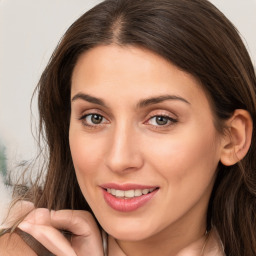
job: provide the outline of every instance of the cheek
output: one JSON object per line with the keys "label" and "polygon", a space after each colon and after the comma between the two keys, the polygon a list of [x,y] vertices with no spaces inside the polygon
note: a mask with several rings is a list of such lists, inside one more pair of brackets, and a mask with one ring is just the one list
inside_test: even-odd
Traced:
{"label": "cheek", "polygon": [[102,157],[104,149],[103,150],[102,140],[98,138],[94,138],[94,136],[91,136],[80,131],[70,131],[69,142],[70,140],[70,148],[74,166],[78,182],[81,190],[84,195],[88,200],[87,195],[90,190],[95,189],[95,180],[96,174],[100,168],[99,166],[102,162]]}
{"label": "cheek", "polygon": [[69,140],[70,144],[70,148],[74,166],[77,171],[81,172],[85,172],[89,174],[94,171],[96,166],[98,165],[101,158],[101,156],[102,150],[98,150],[101,148],[101,140],[96,138],[93,138],[93,136],[89,136],[84,133],[80,131],[78,132],[70,132]]}
{"label": "cheek", "polygon": [[150,163],[164,178],[167,183],[175,186],[179,186],[183,185],[188,187],[197,186],[199,182],[209,183],[214,175],[219,161],[219,153],[216,144],[217,142],[215,130],[210,128],[201,133],[199,129],[191,129],[189,133],[180,133],[160,141],[155,141],[155,143],[151,143],[151,147],[147,152]]}
{"label": "cheek", "polygon": [[97,176],[96,174],[99,169],[99,165],[102,161],[102,150],[99,150],[102,144],[100,139],[96,139],[89,135],[81,131],[76,131],[70,130],[70,134],[69,139],[71,153],[74,166],[78,183],[84,197],[93,210],[93,206],[97,200],[95,189],[97,188],[96,183],[95,177]]}
{"label": "cheek", "polygon": [[[147,158],[151,167],[161,176],[162,192],[165,198],[165,203],[159,206],[159,218],[167,225],[170,218],[173,221],[177,220],[191,209],[195,209],[194,205],[201,205],[198,209],[202,212],[204,212],[208,203],[215,177],[216,170],[218,163],[218,151],[216,148],[214,136],[215,132],[210,130],[204,134],[194,133],[192,133],[188,135],[182,134],[182,136],[175,136],[167,140],[159,141],[154,143],[154,147],[152,147],[153,143],[151,143],[151,147]],[[170,216],[170,210],[172,214]]]}

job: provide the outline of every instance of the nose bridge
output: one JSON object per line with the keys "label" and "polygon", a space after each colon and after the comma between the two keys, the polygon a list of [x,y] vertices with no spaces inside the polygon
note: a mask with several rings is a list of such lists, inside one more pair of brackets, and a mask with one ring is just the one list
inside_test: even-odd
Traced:
{"label": "nose bridge", "polygon": [[138,139],[139,135],[135,127],[127,120],[122,120],[116,124],[111,132],[110,140],[109,144],[110,146],[109,151],[106,158],[106,164],[112,171],[119,172],[130,170],[134,170],[140,168],[143,162],[142,157],[140,153]]}

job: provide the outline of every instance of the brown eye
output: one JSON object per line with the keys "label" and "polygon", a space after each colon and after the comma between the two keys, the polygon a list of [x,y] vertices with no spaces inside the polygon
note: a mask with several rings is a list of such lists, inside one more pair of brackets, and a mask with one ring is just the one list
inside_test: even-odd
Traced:
{"label": "brown eye", "polygon": [[160,116],[155,116],[151,117],[148,121],[148,124],[155,126],[168,126],[177,122],[177,120],[170,117],[169,116],[159,115]]}
{"label": "brown eye", "polygon": [[159,125],[166,125],[168,123],[169,119],[163,116],[156,116],[158,117],[154,117],[156,118],[155,122]]}
{"label": "brown eye", "polygon": [[81,117],[80,120],[82,121],[83,125],[88,126],[96,126],[107,123],[109,122],[101,115],[96,113],[91,113],[93,114],[88,114]]}
{"label": "brown eye", "polygon": [[103,118],[101,115],[95,114],[91,114],[93,115],[89,115],[89,119],[90,118],[92,123],[95,124],[100,124],[102,122]]}

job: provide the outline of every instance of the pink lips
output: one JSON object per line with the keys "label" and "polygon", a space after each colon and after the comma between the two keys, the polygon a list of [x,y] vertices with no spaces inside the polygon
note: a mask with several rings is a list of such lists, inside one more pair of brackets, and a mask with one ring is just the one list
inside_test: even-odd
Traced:
{"label": "pink lips", "polygon": [[[107,184],[104,184],[100,186],[102,189],[105,202],[113,209],[117,211],[124,212],[129,212],[134,211],[141,207],[151,200],[158,191],[158,187],[154,186],[148,186],[133,184],[126,184],[122,185],[111,183]],[[106,191],[107,188],[110,188],[118,190],[127,190],[144,189],[148,189],[157,188],[151,192],[147,194],[127,199],[121,198],[116,197]]]}

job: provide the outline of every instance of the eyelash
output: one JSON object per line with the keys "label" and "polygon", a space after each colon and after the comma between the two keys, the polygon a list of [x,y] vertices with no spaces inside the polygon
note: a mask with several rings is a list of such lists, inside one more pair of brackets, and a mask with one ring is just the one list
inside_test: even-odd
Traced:
{"label": "eyelash", "polygon": [[[150,116],[144,124],[149,125],[150,125],[155,129],[167,128],[177,123],[178,121],[178,120],[169,116],[165,114],[157,114],[159,115],[154,115]],[[92,129],[97,128],[99,128],[105,124],[110,122],[102,115],[97,113],[89,113],[91,114],[86,114],[79,118],[79,119],[82,123],[85,126]],[[167,123],[168,124],[158,125],[152,125],[148,122],[154,118],[162,118],[166,119]],[[91,117],[91,119],[94,115],[101,118],[101,120],[107,120],[103,124],[100,120],[100,123],[96,124],[89,124],[88,121],[85,120],[89,117]]]}
{"label": "eyelash", "polygon": [[[157,119],[155,118],[162,118],[166,119],[167,123],[168,124],[158,125],[160,124],[156,125],[151,125],[155,128],[153,129],[169,128],[168,127],[173,125],[177,123],[178,121],[177,119],[173,118],[168,115],[164,114],[159,114],[157,115],[153,115],[148,118],[145,124],[150,125],[149,122],[151,120],[154,118]],[[157,122],[156,120],[154,121]]]}
{"label": "eyelash", "polygon": [[101,118],[102,118],[103,121],[104,119],[107,120],[103,115],[96,113],[89,113],[91,114],[86,114],[79,118],[79,119],[82,123],[83,125],[88,127],[91,128],[95,128],[99,127],[103,125],[102,122],[97,124],[89,124],[87,120],[86,122],[86,118],[87,118],[91,116],[92,119],[93,116],[97,116]]}

